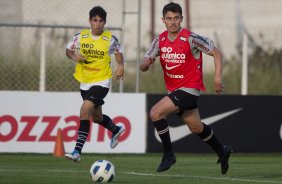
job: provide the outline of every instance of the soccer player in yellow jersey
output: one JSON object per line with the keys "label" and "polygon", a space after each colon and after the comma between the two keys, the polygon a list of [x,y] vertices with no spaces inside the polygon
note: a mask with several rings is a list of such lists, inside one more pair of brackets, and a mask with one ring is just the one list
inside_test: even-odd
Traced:
{"label": "soccer player in yellow jersey", "polygon": [[109,90],[112,76],[112,72],[110,64],[111,63],[111,59],[110,55],[114,53],[117,64],[115,75],[116,79],[122,80],[124,75],[124,60],[122,50],[117,38],[108,30],[104,29],[107,13],[101,6],[94,6],[89,13],[89,19],[90,29],[86,29],[75,35],[70,43],[67,45],[66,52],[67,57],[77,63],[74,76],[80,83],[81,95],[83,99],[83,103],[80,110],[80,123],[77,141],[73,152],[64,155],[75,162],[79,162],[82,148],[88,136],[90,128],[90,118],[92,117],[92,121],[101,125],[112,132],[112,137],[110,145],[112,149],[116,147],[118,143],[118,138],[126,129],[122,126],[116,126],[112,121],[110,117],[102,113],[102,106],[104,103],[104,99]]}

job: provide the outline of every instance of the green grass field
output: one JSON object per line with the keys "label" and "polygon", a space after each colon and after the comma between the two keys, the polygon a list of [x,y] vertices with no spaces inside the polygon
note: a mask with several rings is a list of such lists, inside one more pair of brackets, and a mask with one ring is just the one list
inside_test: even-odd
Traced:
{"label": "green grass field", "polygon": [[179,184],[233,184],[259,184],[263,183],[276,184],[282,184],[282,153],[270,154],[242,154],[234,153],[230,158],[230,167],[229,172],[225,175],[221,175],[219,165],[216,165],[217,157],[213,154],[186,154],[180,153],[176,154],[177,158],[177,162],[170,170],[160,173],[156,173],[156,168],[159,163],[161,155],[157,154],[84,154],[80,163],[77,164],[62,157],[55,157],[50,154],[6,154],[0,154],[0,184],[88,184],[93,183],[90,178],[89,173],[90,166],[95,160],[102,159],[106,159],[110,161],[115,165],[116,171],[116,176],[112,184],[170,184],[174,183]]}

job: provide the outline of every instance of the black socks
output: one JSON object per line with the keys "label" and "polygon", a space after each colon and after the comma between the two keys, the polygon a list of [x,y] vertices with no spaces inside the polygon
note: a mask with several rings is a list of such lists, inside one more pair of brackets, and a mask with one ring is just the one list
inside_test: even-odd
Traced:
{"label": "black socks", "polygon": [[210,126],[207,125],[203,123],[204,127],[203,131],[201,133],[197,134],[203,141],[210,145],[212,149],[216,152],[219,157],[221,157],[223,154],[223,147],[220,142],[219,142],[214,134],[214,133]]}
{"label": "black socks", "polygon": [[165,154],[167,153],[171,153],[172,151],[172,146],[170,137],[168,124],[166,120],[164,119],[160,119],[160,120],[153,122],[153,124],[155,127],[161,140],[162,140],[163,149]]}
{"label": "black socks", "polygon": [[89,133],[90,127],[90,121],[88,120],[80,120],[80,124],[78,132],[78,136],[76,144],[75,149],[79,151],[80,155],[84,144],[85,143]]}
{"label": "black socks", "polygon": [[119,131],[120,128],[113,123],[111,118],[108,116],[103,114],[103,121],[101,122],[96,122],[101,125],[115,134]]}
{"label": "black socks", "polygon": [[[164,153],[164,154],[168,154],[172,153],[172,145],[169,132],[169,127],[167,121],[164,119],[160,119],[160,120],[153,122],[153,124],[155,127],[162,142]],[[207,125],[203,123],[204,127],[203,131],[201,133],[197,134],[203,141],[210,145],[212,149],[216,152],[219,157],[222,157],[224,151],[223,148],[222,144],[220,143],[214,134],[213,130]]]}

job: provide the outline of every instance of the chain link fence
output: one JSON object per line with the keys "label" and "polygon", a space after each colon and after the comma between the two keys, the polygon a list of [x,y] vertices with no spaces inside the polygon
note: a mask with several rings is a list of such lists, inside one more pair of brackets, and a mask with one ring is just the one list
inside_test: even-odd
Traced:
{"label": "chain link fence", "polygon": [[[119,39],[124,48],[126,73],[123,83],[113,80],[112,91],[117,93],[122,88],[124,92],[135,92],[140,79],[140,91],[151,92],[166,92],[161,81],[162,73],[158,66],[152,68],[153,72],[144,74],[138,79],[138,60],[142,57],[152,40],[151,33],[152,26],[151,22],[154,20],[154,33],[161,33],[165,28],[161,20],[163,5],[169,2],[169,0],[148,0],[142,0],[142,7],[139,13],[139,0],[85,0],[81,1],[69,0],[51,0],[47,1],[41,0],[0,0],[0,90],[57,91],[79,91],[79,85],[73,77],[75,63],[65,57],[65,49],[67,44],[76,32],[88,27],[88,12],[94,6],[99,5],[105,8],[108,13],[106,28],[110,29]],[[247,31],[250,40],[264,49],[282,49],[282,24],[279,18],[282,14],[280,10],[282,2],[278,0],[271,0],[267,3],[262,0],[189,0],[174,0],[182,5],[184,15],[183,26],[186,26],[187,1],[189,4],[190,23],[193,32],[210,37],[223,52],[226,60],[239,54],[238,45],[242,31]],[[213,70],[213,62],[205,62],[204,67],[207,72]],[[155,7],[153,14],[151,8],[154,1]],[[205,60],[212,59],[205,56]],[[137,19],[140,14],[142,19]],[[141,28],[137,30],[140,23]],[[140,36],[140,43],[137,42]]]}
{"label": "chain link fence", "polygon": [[12,0],[10,1],[0,0],[1,7],[0,28],[0,36],[1,40],[0,49],[0,71],[1,75],[0,84],[0,90],[29,90],[36,91],[40,90],[47,91],[75,91],[79,90],[79,85],[72,76],[74,72],[75,63],[65,57],[65,49],[68,42],[72,39],[73,35],[80,31],[81,29],[88,28],[88,14],[90,9],[94,6],[99,5],[104,7],[108,13],[106,28],[119,38],[121,38],[122,23],[121,20],[123,8],[122,9],[123,0],[94,1],[89,0],[81,1],[70,1],[66,0],[58,1],[52,0],[47,2],[42,0]]}

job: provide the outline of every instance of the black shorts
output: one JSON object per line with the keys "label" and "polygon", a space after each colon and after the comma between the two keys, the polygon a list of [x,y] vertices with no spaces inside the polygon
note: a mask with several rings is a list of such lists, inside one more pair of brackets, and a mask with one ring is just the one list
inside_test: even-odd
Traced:
{"label": "black shorts", "polygon": [[199,96],[193,95],[189,93],[182,90],[176,90],[169,94],[168,95],[168,96],[176,106],[178,106],[181,112],[182,111],[189,110],[198,108],[198,107],[197,103]]}
{"label": "black shorts", "polygon": [[104,87],[100,86],[93,86],[88,90],[81,90],[81,95],[83,99],[83,100],[87,100],[92,101],[95,105],[96,106],[100,106],[104,104],[104,100],[103,99],[105,98],[109,91],[109,88]]}

